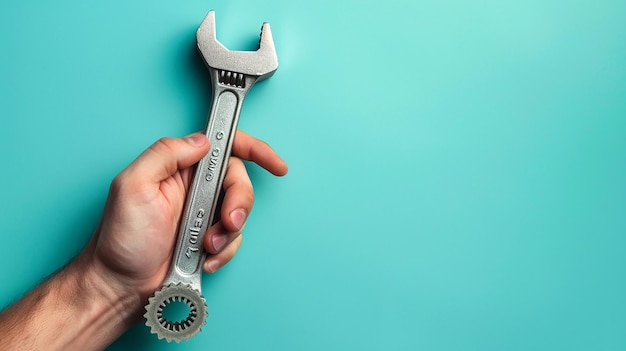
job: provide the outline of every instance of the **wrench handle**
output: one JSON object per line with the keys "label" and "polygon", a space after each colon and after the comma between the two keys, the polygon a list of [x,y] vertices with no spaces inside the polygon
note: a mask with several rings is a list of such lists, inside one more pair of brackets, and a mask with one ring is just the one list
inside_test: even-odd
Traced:
{"label": "wrench handle", "polygon": [[[248,85],[248,89],[237,89],[217,83],[214,79],[213,100],[205,133],[210,141],[210,149],[207,155],[199,161],[187,198],[179,228],[177,244],[169,274],[165,283],[192,282],[191,286],[201,292],[200,284],[201,266],[205,259],[206,254],[203,248],[203,241],[207,228],[213,224],[233,143],[243,100],[251,84]],[[188,279],[196,274],[199,279]]]}

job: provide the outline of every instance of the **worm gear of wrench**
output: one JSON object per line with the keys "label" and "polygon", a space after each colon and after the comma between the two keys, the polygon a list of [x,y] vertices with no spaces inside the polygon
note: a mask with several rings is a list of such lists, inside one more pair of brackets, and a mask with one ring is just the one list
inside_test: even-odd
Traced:
{"label": "worm gear of wrench", "polygon": [[[187,340],[198,332],[204,324],[208,314],[205,300],[201,294],[201,283],[202,265],[206,256],[203,247],[204,236],[207,229],[213,222],[236,130],[242,103],[249,89],[258,81],[271,77],[278,67],[278,62],[269,22],[262,25],[258,51],[229,51],[216,39],[214,11],[210,11],[201,24],[197,32],[197,46],[209,69],[213,88],[213,99],[205,134],[210,139],[211,148],[208,154],[198,163],[181,218],[176,245],[171,266],[161,289],[155,292],[146,305],[145,324],[161,339],[165,338],[169,342]],[[187,318],[175,321],[170,320],[163,314],[169,305],[176,302],[185,303],[188,308]]]}

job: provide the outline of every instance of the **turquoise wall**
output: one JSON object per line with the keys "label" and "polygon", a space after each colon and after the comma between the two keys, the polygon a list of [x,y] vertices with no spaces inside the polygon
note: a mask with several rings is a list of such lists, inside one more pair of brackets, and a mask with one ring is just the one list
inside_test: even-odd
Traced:
{"label": "turquoise wall", "polygon": [[0,222],[1,306],[10,303],[77,254],[96,227],[111,179],[141,151],[161,136],[181,136],[204,127],[211,96],[209,76],[195,49],[195,30],[209,9],[216,9],[218,37],[230,49],[254,49],[262,21],[271,21],[281,66],[274,77],[256,86],[245,102],[239,127],[271,143],[291,165],[289,175],[277,180],[253,165],[249,166],[257,197],[238,256],[220,272],[202,281],[211,316],[202,334],[182,345],[170,345],[158,340],[139,324],[108,350],[626,350],[626,3],[622,1],[459,1],[235,1],[3,0],[0,4],[0,159]]}

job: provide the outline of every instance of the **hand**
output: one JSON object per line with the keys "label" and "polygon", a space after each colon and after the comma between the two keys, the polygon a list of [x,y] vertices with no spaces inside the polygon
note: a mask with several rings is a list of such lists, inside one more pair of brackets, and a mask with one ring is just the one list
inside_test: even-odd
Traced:
{"label": "hand", "polygon": [[[209,150],[209,139],[198,133],[181,139],[165,138],[155,143],[113,180],[101,221],[89,244],[76,259],[0,314],[0,326],[3,331],[0,346],[1,350],[101,350],[138,321],[149,296],[162,284],[172,259],[179,220],[192,175],[192,168]],[[221,221],[207,230],[204,243],[205,249],[212,254],[203,267],[212,273],[231,259],[237,250],[241,241],[240,234],[253,203],[253,191],[241,159],[254,161],[275,175],[285,175],[288,167],[268,145],[242,132],[238,132],[233,145],[233,156],[230,160],[224,183],[225,196],[221,211]]]}
{"label": "hand", "polygon": [[[209,150],[209,141],[203,134],[193,134],[182,139],[164,138],[156,142],[115,178],[112,183],[102,219],[90,243],[81,256],[86,256],[83,261],[122,295],[136,294],[142,308],[147,297],[160,287],[168,271],[174,250],[178,226],[187,191],[190,185],[193,167]],[[287,171],[287,165],[267,144],[242,132],[238,132],[235,138],[231,157],[224,182],[225,195],[221,210],[221,220],[206,231],[203,247],[211,254],[203,266],[206,272],[214,272],[233,257],[241,242],[240,234],[254,201],[252,186],[241,159],[253,161],[275,175],[283,176]]]}

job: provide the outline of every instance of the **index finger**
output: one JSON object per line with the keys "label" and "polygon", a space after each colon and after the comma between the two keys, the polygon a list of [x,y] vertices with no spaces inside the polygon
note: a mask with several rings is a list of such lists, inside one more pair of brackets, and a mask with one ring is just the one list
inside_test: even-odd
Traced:
{"label": "index finger", "polygon": [[232,148],[232,154],[240,158],[257,163],[260,166],[276,176],[282,176],[286,174],[288,170],[287,164],[285,162],[267,143],[248,134],[242,131],[237,130]]}

